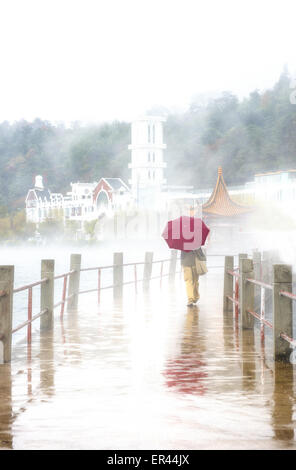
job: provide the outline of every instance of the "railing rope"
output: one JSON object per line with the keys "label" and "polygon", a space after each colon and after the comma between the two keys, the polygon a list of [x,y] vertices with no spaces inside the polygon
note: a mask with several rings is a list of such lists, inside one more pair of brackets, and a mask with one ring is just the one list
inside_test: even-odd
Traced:
{"label": "railing rope", "polygon": [[280,337],[286,341],[290,344],[290,347],[296,348],[296,340],[295,340],[291,337],[285,334],[286,333],[282,333],[281,332]]}
{"label": "railing rope", "polygon": [[250,283],[254,284],[255,286],[259,286],[264,288],[266,289],[273,290],[273,286],[270,284],[268,284],[264,282],[250,278],[247,278],[247,281]]}
{"label": "railing rope", "polygon": [[27,326],[34,321],[39,318],[40,318],[47,313],[47,309],[45,309],[41,311],[33,316],[32,316],[31,320],[28,320],[20,324],[12,330],[12,334],[13,334]]}
{"label": "railing rope", "polygon": [[33,283],[19,287],[20,288],[14,288],[13,293],[18,293],[22,291],[27,290],[30,288],[41,285],[41,284],[46,283],[48,279],[47,278],[43,278],[39,281],[37,281]]}
{"label": "railing rope", "polygon": [[235,270],[227,270],[227,274],[229,274],[234,277],[239,278],[240,276],[239,272],[238,272]]}

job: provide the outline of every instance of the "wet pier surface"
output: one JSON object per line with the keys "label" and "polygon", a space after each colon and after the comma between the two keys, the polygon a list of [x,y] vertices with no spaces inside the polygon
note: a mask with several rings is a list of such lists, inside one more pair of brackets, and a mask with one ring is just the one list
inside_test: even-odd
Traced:
{"label": "wet pier surface", "polygon": [[0,366],[0,448],[7,449],[286,449],[295,448],[295,397],[292,365],[273,364],[267,335],[265,353],[261,347],[259,330],[242,332],[237,328],[232,314],[222,315],[222,272],[209,274],[200,281],[201,299],[197,307],[187,309],[184,282],[178,277],[173,285],[164,280],[160,290],[159,281],[152,281],[149,293],[143,293],[139,284],[137,295],[133,286],[125,287],[123,301],[114,301],[109,290],[101,295],[101,305],[97,306],[95,296],[81,296],[78,314],[65,314],[62,321],[56,311],[54,334],[41,336],[34,332],[32,347],[28,352],[26,344],[14,345],[12,364]]}

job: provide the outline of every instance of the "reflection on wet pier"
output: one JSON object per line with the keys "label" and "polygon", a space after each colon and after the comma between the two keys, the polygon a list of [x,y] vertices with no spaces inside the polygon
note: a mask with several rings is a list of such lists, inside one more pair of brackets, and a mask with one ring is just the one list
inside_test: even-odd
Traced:
{"label": "reflection on wet pier", "polygon": [[166,280],[160,289],[159,282],[152,281],[148,293],[126,286],[122,300],[113,299],[112,292],[102,293],[100,306],[96,302],[96,294],[80,297],[79,312],[66,314],[62,319],[56,318],[53,332],[36,336],[28,350],[25,344],[15,345],[12,363],[0,365],[0,448],[7,449],[186,449],[237,448],[278,449],[295,448],[294,420],[295,400],[292,364],[273,363],[267,333],[265,349],[261,347],[259,329],[241,331],[232,312],[223,313],[222,274],[210,273],[200,281],[201,299],[197,307],[187,309],[185,290],[182,280],[178,276],[173,284]]}

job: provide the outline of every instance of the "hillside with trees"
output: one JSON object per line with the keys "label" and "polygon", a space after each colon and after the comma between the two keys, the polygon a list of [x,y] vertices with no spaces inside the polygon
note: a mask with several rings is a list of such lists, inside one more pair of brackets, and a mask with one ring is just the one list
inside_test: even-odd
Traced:
{"label": "hillside with trees", "polygon": [[178,174],[178,181],[187,184],[202,188],[215,183],[217,172],[217,167],[222,166],[226,182],[233,185],[241,184],[253,179],[254,173],[288,169],[296,167],[296,104],[291,104],[290,97],[292,91],[290,87],[291,79],[285,70],[273,88],[262,93],[255,91],[251,93],[249,97],[240,102],[237,97],[230,93],[225,93],[221,96],[211,101],[205,106],[200,106],[198,102],[192,104],[188,112],[181,116],[169,116],[166,126],[166,140],[168,147],[166,154],[168,165],[168,179],[175,178]]}
{"label": "hillside with trees", "polygon": [[[292,92],[290,85],[291,79],[285,70],[274,87],[261,93],[254,91],[248,97],[241,101],[229,91],[205,102],[195,99],[187,111],[181,114],[168,113],[164,131],[167,148],[165,155],[168,183],[192,185],[196,188],[211,187],[216,180],[217,168],[221,164],[227,184],[241,184],[252,179],[255,173],[296,167],[296,104],[291,104],[290,97]],[[70,190],[70,182],[97,181],[101,176],[120,177],[127,181],[129,176],[128,163],[130,159],[130,153],[127,147],[130,142],[130,123],[118,122],[88,125],[74,123],[70,126],[66,126],[62,123],[56,124],[36,118],[34,122],[20,121],[12,123],[4,122],[0,123],[0,218],[24,208],[24,202],[27,191],[34,183],[35,174],[43,174],[45,183],[52,191],[65,193]]]}

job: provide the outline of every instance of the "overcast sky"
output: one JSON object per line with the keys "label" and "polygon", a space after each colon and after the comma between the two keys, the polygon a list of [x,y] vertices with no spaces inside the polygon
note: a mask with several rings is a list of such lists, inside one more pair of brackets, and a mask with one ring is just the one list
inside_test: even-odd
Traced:
{"label": "overcast sky", "polygon": [[120,0],[0,0],[0,33],[1,55],[0,84],[0,120],[33,119],[37,117],[53,121],[64,120],[98,121],[116,119],[131,120],[155,105],[162,105],[170,108],[187,106],[193,95],[215,91],[230,90],[242,97],[256,88],[260,90],[273,86],[286,63],[293,74],[296,70],[295,24],[296,6],[295,0]]}

